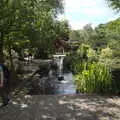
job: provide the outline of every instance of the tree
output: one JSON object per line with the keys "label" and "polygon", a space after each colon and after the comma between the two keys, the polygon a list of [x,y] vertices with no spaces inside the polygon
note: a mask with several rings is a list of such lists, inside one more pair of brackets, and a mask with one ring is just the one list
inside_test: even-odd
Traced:
{"label": "tree", "polygon": [[79,30],[72,30],[70,34],[70,39],[72,40],[76,40],[81,43],[90,44],[92,45],[94,42],[94,40],[96,36],[96,32],[91,26],[91,24],[88,24],[84,26],[83,29]]}
{"label": "tree", "polygon": [[3,51],[4,47],[5,43],[4,45],[5,40],[7,41],[6,44],[8,43],[10,48],[9,50],[11,50],[12,46],[11,46],[14,41],[13,42],[13,38],[12,40],[14,34],[12,33],[24,33],[25,29],[24,31],[26,25],[29,25],[30,21],[32,21],[31,17],[30,16],[33,12],[32,13],[32,8],[29,8],[31,3],[32,2],[28,2],[26,6],[25,2],[27,1],[22,2],[24,1],[17,1],[16,3],[16,0],[2,0],[0,6],[1,6],[0,9],[0,29],[1,37],[0,41],[1,45],[0,54],[1,57],[0,58],[4,58],[2,57],[3,55]]}
{"label": "tree", "polygon": [[[44,22],[45,19],[49,19],[49,17],[47,17],[48,13],[50,13],[52,18],[56,17],[57,14],[63,12],[63,1],[55,0],[34,0],[36,1],[30,0],[1,0],[0,5],[0,47],[0,61],[2,61],[3,55],[4,43],[5,39],[10,42],[5,42],[10,44],[8,45],[11,46],[11,50],[14,43],[17,39],[17,44],[18,42],[18,41],[25,40],[29,38],[30,38],[31,35],[27,32],[36,32],[41,28],[36,28],[36,25],[41,18]],[[32,36],[33,39],[30,40],[34,40],[34,37],[36,36]],[[17,36],[17,37],[15,36],[16,34]],[[41,23],[42,25],[42,22]]]}
{"label": "tree", "polygon": [[110,7],[111,7],[115,10],[120,11],[120,0],[107,0],[108,3]]}
{"label": "tree", "polygon": [[68,40],[69,38],[70,27],[68,21],[66,20],[62,20],[60,21],[56,21],[55,25],[56,29],[55,27],[56,31],[55,29],[57,37],[60,37],[65,40]]}
{"label": "tree", "polygon": [[107,24],[106,28],[108,32],[107,39],[108,37],[108,45],[113,49],[113,53],[114,57],[120,57],[120,51],[119,53],[120,49],[120,46],[119,48],[120,44],[120,33],[119,35],[120,31],[120,18],[117,19],[108,23]]}
{"label": "tree", "polygon": [[107,42],[108,38],[107,40],[107,34],[108,32],[106,30],[106,25],[105,24],[102,24],[98,25],[95,29],[95,30],[97,34],[96,38],[97,37],[96,41],[94,41],[95,43],[95,47],[98,48],[102,48],[107,46]]}
{"label": "tree", "polygon": [[[35,41],[42,41],[42,44],[43,42],[48,40],[47,32],[50,27],[49,25],[51,25],[56,17],[58,13],[62,13],[63,11],[63,1],[55,0],[11,0],[1,0],[0,3],[0,62],[3,62],[4,55],[3,51],[4,49],[8,52],[9,56],[10,66],[13,72],[14,65],[13,60],[12,50],[14,49],[16,53],[17,52],[20,57],[23,57],[22,54],[27,47],[29,49],[34,48],[37,42]],[[44,36],[47,36],[46,39],[44,39]],[[42,46],[41,42],[39,42],[41,45]]]}
{"label": "tree", "polygon": [[70,33],[70,40],[74,40],[77,41],[75,40],[80,41],[80,35],[78,30],[71,30]]}
{"label": "tree", "polygon": [[66,40],[68,40],[69,34],[69,28],[68,21],[58,21],[55,19],[54,19],[49,15],[47,15],[47,17],[49,16],[50,18],[43,21],[42,24],[38,24],[41,26],[38,28],[41,28],[40,31],[37,32],[40,33],[38,37],[38,39],[36,39],[36,45],[35,45],[37,49],[36,57],[47,57],[49,52],[49,54],[50,54],[54,52],[54,40],[58,39],[59,38]]}

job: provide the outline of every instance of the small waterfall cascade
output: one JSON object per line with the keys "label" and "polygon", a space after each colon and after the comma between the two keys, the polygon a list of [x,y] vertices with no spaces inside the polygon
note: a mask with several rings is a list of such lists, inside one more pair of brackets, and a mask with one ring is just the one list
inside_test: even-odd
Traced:
{"label": "small waterfall cascade", "polygon": [[57,64],[58,68],[58,77],[57,75],[58,79],[59,80],[64,80],[63,69],[63,63],[64,57],[67,55],[63,54],[62,55],[60,54],[58,55],[53,55],[53,58],[56,59]]}

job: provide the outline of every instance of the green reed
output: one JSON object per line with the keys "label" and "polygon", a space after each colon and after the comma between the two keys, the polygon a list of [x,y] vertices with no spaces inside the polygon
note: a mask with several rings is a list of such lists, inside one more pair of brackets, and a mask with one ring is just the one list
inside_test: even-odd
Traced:
{"label": "green reed", "polygon": [[98,93],[103,93],[110,92],[111,90],[112,82],[112,78],[109,66],[106,65],[102,63],[97,62],[99,63],[86,63],[84,64],[84,68],[82,72],[77,73],[75,76],[75,81],[78,91],[82,92],[93,93],[93,92]]}

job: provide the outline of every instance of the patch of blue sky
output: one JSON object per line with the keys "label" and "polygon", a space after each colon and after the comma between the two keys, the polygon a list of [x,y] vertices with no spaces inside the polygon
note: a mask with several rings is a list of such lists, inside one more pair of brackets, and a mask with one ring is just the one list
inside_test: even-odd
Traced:
{"label": "patch of blue sky", "polygon": [[65,13],[62,15],[58,17],[61,19],[66,19],[68,20],[70,25],[71,25],[72,29],[79,29],[83,28],[86,24],[92,24],[93,28],[94,27],[100,24],[103,24],[110,21],[115,19],[119,17],[120,16],[119,12],[117,15],[112,9],[110,9],[105,1],[106,0],[64,0],[65,2]]}

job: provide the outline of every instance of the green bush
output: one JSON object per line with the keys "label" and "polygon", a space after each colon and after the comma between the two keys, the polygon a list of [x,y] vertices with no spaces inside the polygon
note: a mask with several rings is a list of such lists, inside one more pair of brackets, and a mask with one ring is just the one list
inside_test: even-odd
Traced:
{"label": "green bush", "polygon": [[120,94],[120,68],[112,68],[112,76],[113,88],[113,92],[117,94]]}
{"label": "green bush", "polygon": [[64,59],[64,63],[62,64],[64,64],[64,68],[67,69],[68,69],[69,66],[70,68],[70,70],[74,73],[75,73],[80,70],[78,69],[81,67],[77,67],[77,63],[79,66],[78,62],[79,64],[79,59],[78,61],[79,57],[76,52],[72,52],[68,55],[70,56],[68,56]]}
{"label": "green bush", "polygon": [[72,71],[72,57],[70,56],[68,56],[64,58],[63,63],[64,72]]}
{"label": "green bush", "polygon": [[48,75],[50,68],[50,67],[49,63],[43,63],[39,64],[39,69],[38,67],[39,74],[46,75]]}
{"label": "green bush", "polygon": [[111,91],[112,81],[111,73],[110,72],[110,68],[107,66],[101,63],[90,63],[88,64],[84,64],[84,70],[75,75],[75,81],[77,88],[78,91],[81,92],[94,93],[92,92],[99,93],[106,93]]}
{"label": "green bush", "polygon": [[71,67],[74,74],[75,72],[75,74],[83,70],[84,67],[83,66],[84,63],[86,63],[86,60],[84,59],[83,58],[82,52],[81,54],[79,50],[79,52],[77,51],[78,52],[73,52],[69,55],[71,58]]}

